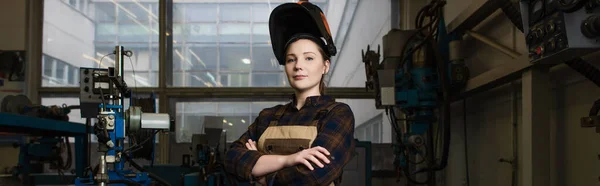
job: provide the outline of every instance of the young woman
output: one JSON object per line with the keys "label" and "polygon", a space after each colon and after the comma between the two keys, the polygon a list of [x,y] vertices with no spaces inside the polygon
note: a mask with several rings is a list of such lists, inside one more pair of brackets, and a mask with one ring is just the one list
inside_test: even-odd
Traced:
{"label": "young woman", "polygon": [[324,76],[330,69],[330,56],[336,55],[336,50],[332,40],[327,21],[320,8],[310,3],[302,1],[298,3],[288,3],[280,5],[272,11],[269,22],[270,32],[274,53],[280,64],[285,66],[285,71],[289,82],[295,92],[290,103],[264,109],[241,137],[233,143],[226,155],[226,171],[244,180],[257,181],[262,184],[277,185],[340,185],[342,170],[352,157],[355,148],[354,131],[354,116],[348,104],[337,102],[331,97],[324,95]]}

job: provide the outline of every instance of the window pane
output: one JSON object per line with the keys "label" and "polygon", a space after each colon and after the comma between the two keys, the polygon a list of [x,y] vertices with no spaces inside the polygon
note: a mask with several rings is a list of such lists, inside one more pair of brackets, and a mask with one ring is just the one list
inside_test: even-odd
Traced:
{"label": "window pane", "polygon": [[275,57],[271,45],[254,45],[252,51],[252,66],[254,71],[283,71],[284,69],[282,65],[281,66]]}
{"label": "window pane", "polygon": [[[158,11],[152,11],[155,9],[158,10],[158,3],[148,3],[148,1],[144,2],[136,2],[121,0],[117,1],[118,12],[119,12],[118,16],[120,20],[146,23],[149,21],[158,21]],[[114,4],[110,0],[109,3]],[[97,3],[99,2],[94,2]]]}
{"label": "window pane", "polygon": [[220,42],[231,43],[231,42],[236,43],[246,43],[250,42],[251,29],[250,24],[242,23],[224,23],[220,24],[220,32]]}
{"label": "window pane", "polygon": [[179,3],[175,0],[173,4],[173,23],[186,22],[217,22],[217,4],[199,3]]}
{"label": "window pane", "polygon": [[189,50],[189,54],[191,55],[191,60],[193,65],[191,69],[196,70],[216,70],[217,68],[217,56],[218,50],[216,46],[200,46],[198,47],[194,47]]}
{"label": "window pane", "polygon": [[222,86],[221,84],[217,83],[216,75],[216,72],[208,71],[181,71],[179,72],[175,72],[174,75],[174,84],[178,86],[185,87],[211,87]]}
{"label": "window pane", "polygon": [[270,43],[268,23],[270,10],[281,4],[260,2],[254,3],[216,3],[194,2],[182,0],[174,0],[173,49],[173,86],[192,86],[196,87],[215,86],[243,86],[262,87],[287,86],[287,80],[281,74],[284,70],[275,59]]}
{"label": "window pane", "polygon": [[218,83],[217,84],[216,74],[218,73],[214,72],[210,72],[204,71],[205,72],[199,71],[193,71],[189,73],[190,77],[190,85],[188,86],[197,87],[216,87],[216,86],[220,87],[222,85]]}
{"label": "window pane", "polygon": [[221,73],[221,83],[223,86],[230,87],[248,87],[249,85],[249,74],[247,73]]}
{"label": "window pane", "polygon": [[381,143],[380,135],[381,133],[380,127],[381,129],[381,123],[379,122],[377,123],[375,123],[373,127],[374,127],[373,132],[372,130],[373,135],[372,142],[375,143]]}
{"label": "window pane", "polygon": [[278,104],[286,104],[281,102],[178,102],[176,105],[176,111],[177,115],[176,122],[176,143],[191,142],[192,134],[202,134],[205,123],[205,116],[222,117],[222,123],[219,123],[223,128],[226,133],[227,142],[231,142],[237,140],[243,133],[247,131],[247,127],[251,124],[262,109],[274,106]]}
{"label": "window pane", "polygon": [[114,22],[116,13],[115,6],[115,4],[111,3],[93,3],[88,6],[93,6],[95,9],[96,13],[95,17],[97,22]]}
{"label": "window pane", "polygon": [[271,3],[270,6],[266,3],[261,3],[263,4],[256,4],[252,6],[252,17],[254,22],[268,22],[271,10],[278,6],[280,4]]}
{"label": "window pane", "polygon": [[217,74],[216,72],[217,68],[218,50],[216,46],[212,45],[197,45],[188,47],[188,49],[183,49],[180,47],[174,49],[173,68],[174,76],[173,74],[174,82],[174,86],[183,87],[187,86],[198,87],[205,87],[220,86],[217,82]]}
{"label": "window pane", "polygon": [[[91,15],[86,16],[59,0],[49,0],[44,2],[43,43],[43,54],[55,58],[57,62],[53,64],[52,60],[43,60],[43,63],[51,63],[51,65],[43,64],[44,72],[42,86],[50,86],[73,87],[79,86],[76,74],[73,69],[78,69],[82,67],[99,67],[102,62],[102,68],[114,67],[114,55],[106,55],[112,53],[116,45],[122,45],[125,49],[133,52],[130,63],[128,58],[125,59],[125,80],[127,84],[148,87],[157,86],[158,58],[158,0],[139,2],[134,2],[122,0],[88,3],[86,8],[94,11]],[[140,77],[134,78],[133,68]]]}
{"label": "window pane", "polygon": [[43,55],[42,59],[43,69],[43,73],[42,75],[43,81],[49,81],[52,77],[53,79],[53,73],[55,69],[55,59],[49,56],[45,55]]}
{"label": "window pane", "polygon": [[220,13],[220,21],[227,22],[231,21],[240,22],[249,22],[251,17],[250,14],[250,5],[248,4],[221,4],[219,9]]}
{"label": "window pane", "polygon": [[277,73],[254,73],[252,77],[252,86],[259,87],[279,87],[286,86],[288,83],[284,72],[279,72]]}
{"label": "window pane", "polygon": [[220,65],[221,71],[249,71],[251,68],[251,64],[252,62],[250,56],[250,45],[222,45],[219,49],[220,55]]}
{"label": "window pane", "polygon": [[269,28],[267,23],[255,23],[253,26],[253,38],[252,38],[254,43],[270,43],[270,35]]}
{"label": "window pane", "polygon": [[68,71],[67,68],[68,68],[66,63],[62,61],[58,61],[57,59],[56,64],[56,71],[55,75],[56,79],[57,82],[62,85],[67,85],[67,76]]}
{"label": "window pane", "polygon": [[[191,49],[186,47],[176,47],[178,48],[174,48],[174,56],[173,60],[174,64],[173,69],[176,71],[186,70],[197,69],[201,70],[204,69],[208,69],[205,67],[207,67],[203,60],[197,55],[199,54],[195,52]],[[205,50],[200,50],[197,52],[202,52]],[[198,56],[198,58],[195,57]]]}
{"label": "window pane", "polygon": [[180,23],[174,24],[173,29],[173,39],[176,46],[183,42],[198,42],[202,43],[213,42],[217,42],[217,24],[211,23]]}

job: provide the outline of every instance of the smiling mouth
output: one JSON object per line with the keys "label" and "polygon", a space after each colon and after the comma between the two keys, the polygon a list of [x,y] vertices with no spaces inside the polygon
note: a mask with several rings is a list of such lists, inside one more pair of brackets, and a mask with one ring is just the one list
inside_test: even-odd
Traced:
{"label": "smiling mouth", "polygon": [[307,77],[306,75],[296,75],[292,77],[296,80],[300,80],[303,79]]}

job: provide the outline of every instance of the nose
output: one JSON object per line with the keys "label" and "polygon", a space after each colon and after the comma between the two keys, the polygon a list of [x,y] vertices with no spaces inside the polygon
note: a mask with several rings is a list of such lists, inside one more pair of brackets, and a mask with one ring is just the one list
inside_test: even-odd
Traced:
{"label": "nose", "polygon": [[302,61],[303,60],[297,60],[294,64],[294,70],[299,71],[297,70],[301,70],[303,69],[303,65],[304,65]]}

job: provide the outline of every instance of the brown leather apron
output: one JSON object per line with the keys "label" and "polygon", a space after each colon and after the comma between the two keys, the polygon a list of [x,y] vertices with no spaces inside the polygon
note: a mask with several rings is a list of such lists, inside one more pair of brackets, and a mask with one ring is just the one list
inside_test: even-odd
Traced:
{"label": "brown leather apron", "polygon": [[[274,118],[258,140],[257,149],[264,154],[277,155],[289,155],[310,148],[317,135],[317,125],[321,116],[339,104],[334,102],[328,105],[327,110],[322,110],[317,113],[310,125],[306,126],[278,126],[278,122],[281,117],[289,105],[286,105],[279,108]],[[334,182],[328,185],[330,186],[334,186]],[[319,168],[314,165],[313,164],[314,168]],[[268,183],[271,180],[267,180]]]}

